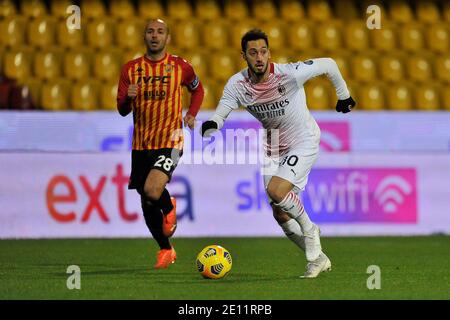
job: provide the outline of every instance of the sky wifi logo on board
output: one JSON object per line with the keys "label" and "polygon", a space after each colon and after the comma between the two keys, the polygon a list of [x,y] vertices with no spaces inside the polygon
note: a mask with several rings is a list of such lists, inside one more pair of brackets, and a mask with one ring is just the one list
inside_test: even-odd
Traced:
{"label": "sky wifi logo on board", "polygon": [[308,184],[302,196],[306,211],[310,213],[313,221],[339,223],[389,223],[414,224],[418,221],[417,212],[417,185],[416,172],[414,168],[354,168],[350,169],[336,168],[318,168],[311,171]]}

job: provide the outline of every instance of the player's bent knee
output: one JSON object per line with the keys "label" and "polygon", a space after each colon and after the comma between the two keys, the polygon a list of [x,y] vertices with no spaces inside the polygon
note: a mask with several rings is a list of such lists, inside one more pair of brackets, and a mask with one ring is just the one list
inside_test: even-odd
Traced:
{"label": "player's bent knee", "polygon": [[150,200],[153,201],[157,201],[161,196],[164,189],[154,185],[148,185],[150,186],[145,186],[143,190],[144,192],[144,196]]}
{"label": "player's bent knee", "polygon": [[273,199],[274,202],[277,203],[281,202],[286,196],[288,192],[285,191],[280,188],[279,187],[277,184],[269,183],[268,187],[267,188],[267,192],[270,198]]}

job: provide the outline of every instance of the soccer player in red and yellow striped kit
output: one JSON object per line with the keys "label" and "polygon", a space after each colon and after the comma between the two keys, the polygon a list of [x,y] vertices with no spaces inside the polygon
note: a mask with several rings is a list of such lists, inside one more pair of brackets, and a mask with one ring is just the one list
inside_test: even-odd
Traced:
{"label": "soccer player in red and yellow striped kit", "polygon": [[[147,51],[145,55],[130,61],[123,66],[118,86],[117,105],[119,113],[123,116],[133,113],[134,128],[132,150],[132,164],[129,189],[136,189],[141,197],[141,202],[145,220],[150,231],[160,247],[155,268],[166,268],[176,260],[176,253],[168,238],[173,235],[176,227],[176,206],[166,187],[182,154],[183,145],[182,124],[193,130],[195,118],[203,100],[204,92],[202,85],[190,64],[185,60],[177,56],[167,53],[166,46],[170,40],[169,28],[163,20],[155,19],[148,22],[144,31],[144,35]],[[182,86],[186,86],[191,94],[191,102],[186,115],[182,118]]]}

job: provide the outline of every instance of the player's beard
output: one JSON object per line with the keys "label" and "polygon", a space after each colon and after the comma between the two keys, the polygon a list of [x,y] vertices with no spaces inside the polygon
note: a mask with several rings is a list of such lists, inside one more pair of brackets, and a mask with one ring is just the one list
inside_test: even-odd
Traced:
{"label": "player's beard", "polygon": [[258,71],[258,69],[256,69],[256,66],[254,67],[249,64],[250,68],[255,75],[257,76],[261,76],[265,74],[267,70],[268,66],[268,64],[267,62],[263,70],[262,71]]}

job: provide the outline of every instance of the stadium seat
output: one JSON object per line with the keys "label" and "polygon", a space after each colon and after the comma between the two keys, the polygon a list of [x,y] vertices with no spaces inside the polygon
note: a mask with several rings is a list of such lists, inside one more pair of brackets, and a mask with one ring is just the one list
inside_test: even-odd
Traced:
{"label": "stadium seat", "polygon": [[5,52],[3,60],[3,67],[5,75],[10,78],[18,80],[19,82],[31,76],[31,65],[33,54],[31,48],[24,48],[19,48],[10,50]]}
{"label": "stadium seat", "polygon": [[387,54],[389,55],[384,55],[380,57],[378,63],[380,75],[383,80],[389,82],[394,82],[401,81],[405,76],[404,57],[401,55],[391,54]]}
{"label": "stadium seat", "polygon": [[20,3],[20,11],[23,16],[29,18],[35,18],[47,14],[47,9],[45,5],[45,2],[40,0],[25,0],[27,1],[22,0]]}
{"label": "stadium seat", "polygon": [[421,84],[415,88],[414,96],[415,100],[415,105],[416,109],[420,110],[429,111],[433,111],[438,110],[440,106],[440,102],[439,91],[438,86],[431,84]]}
{"label": "stadium seat", "polygon": [[227,19],[238,22],[242,22],[248,19],[249,17],[249,10],[245,2],[244,1],[228,0],[224,0],[224,14]]}
{"label": "stadium seat", "polygon": [[443,53],[448,52],[449,48],[449,29],[447,24],[441,23],[436,23],[428,26],[426,30],[426,35],[425,39],[426,39],[428,49],[438,53]]}
{"label": "stadium seat", "polygon": [[217,1],[215,0],[204,0],[200,1],[196,1],[196,17],[201,20],[206,21],[214,21],[221,18],[221,10],[219,5]]}
{"label": "stadium seat", "polygon": [[343,36],[347,48],[352,51],[357,51],[357,52],[366,50],[369,46],[369,36],[367,27],[365,22],[361,20],[351,20],[344,25],[343,32]]}
{"label": "stadium seat", "polygon": [[334,2],[335,8],[336,17],[347,21],[359,18],[360,16],[356,8],[356,6],[354,0],[340,0]]}
{"label": "stadium seat", "polygon": [[384,91],[383,85],[379,83],[370,83],[360,86],[358,93],[358,103],[362,111],[363,110],[376,111],[383,110],[386,106]]}
{"label": "stadium seat", "polygon": [[171,36],[173,43],[178,49],[187,50],[192,50],[198,48],[200,42],[199,27],[198,23],[191,21],[187,20],[185,21],[179,21],[173,24]]}
{"label": "stadium seat", "polygon": [[334,59],[344,79],[348,79],[350,76],[350,62],[349,64],[350,58],[350,54],[348,51],[342,50],[338,50],[336,51],[335,51],[325,55],[326,56],[331,58]]}
{"label": "stadium seat", "polygon": [[0,18],[3,18],[13,16],[17,14],[17,9],[13,1],[9,0],[0,0]]}
{"label": "stadium seat", "polygon": [[301,51],[305,51],[313,47],[314,41],[314,34],[313,29],[311,24],[305,21],[299,21],[289,25],[290,32],[286,33],[288,43],[291,48],[295,50]]}
{"label": "stadium seat", "polygon": [[369,34],[371,37],[371,45],[373,48],[382,52],[388,52],[397,48],[397,37],[395,32],[396,26],[390,22],[383,20],[381,29],[370,30]]}
{"label": "stadium seat", "polygon": [[38,79],[45,80],[55,79],[61,76],[62,72],[61,63],[61,59],[63,50],[60,48],[55,49],[46,49],[35,52],[34,63],[34,74]]}
{"label": "stadium seat", "polygon": [[425,82],[431,79],[433,75],[432,71],[432,67],[430,57],[425,53],[416,55],[408,56],[406,60],[407,72],[409,79],[419,82]]}
{"label": "stadium seat", "polygon": [[286,27],[282,21],[274,20],[276,21],[272,21],[266,22],[261,24],[261,28],[268,36],[270,49],[277,50],[281,50],[286,48],[285,43],[285,38],[284,38],[286,33],[288,33],[284,31],[287,30]]}
{"label": "stadium seat", "polygon": [[285,64],[286,63],[294,62],[295,58],[293,61],[293,52],[292,52],[288,50],[271,50],[271,60],[272,62]]}
{"label": "stadium seat", "polygon": [[109,47],[113,44],[114,34],[114,25],[113,21],[109,18],[102,17],[104,18],[97,18],[89,22],[87,26],[87,31],[86,36],[88,45],[93,48],[102,48]]}
{"label": "stadium seat", "polygon": [[0,33],[3,37],[0,37],[0,42],[1,46],[8,47],[16,47],[24,44],[25,42],[26,19],[20,16],[10,16],[0,21]]}
{"label": "stadium seat", "polygon": [[416,4],[416,11],[417,17],[419,21],[427,24],[431,24],[440,21],[440,14],[439,9],[437,5],[434,1],[424,0],[426,1],[417,1]]}
{"label": "stadium seat", "polygon": [[341,24],[340,21],[335,20],[333,21],[328,21],[324,22],[320,25],[318,25],[315,34],[317,42],[318,47],[323,50],[328,51],[333,51],[342,48]]}
{"label": "stadium seat", "polygon": [[201,26],[200,32],[202,47],[210,49],[218,49],[225,48],[229,46],[229,24],[224,20],[219,19],[214,21],[205,21]]}
{"label": "stadium seat", "polygon": [[327,21],[331,19],[332,17],[332,12],[328,2],[325,0],[309,0],[307,4],[307,14],[310,19],[317,21]]}
{"label": "stadium seat", "polygon": [[28,22],[27,34],[28,42],[29,44],[39,48],[46,48],[53,45],[55,42],[55,38],[56,20],[54,17],[42,15]]}
{"label": "stadium seat", "polygon": [[[241,22],[235,22],[231,24],[230,37],[231,35],[230,41],[232,49],[241,50],[241,39],[244,34],[251,29],[257,26],[251,22],[247,20],[245,20]],[[270,45],[270,41],[269,39],[269,43]]]}
{"label": "stadium seat", "polygon": [[102,85],[100,89],[100,108],[106,110],[116,110],[117,106],[117,101],[118,81],[114,81],[116,82],[110,82],[103,84]]}
{"label": "stadium seat", "polygon": [[305,17],[305,11],[303,6],[299,1],[295,0],[284,0],[280,2],[280,17],[285,21],[294,23]]}
{"label": "stadium seat", "polygon": [[423,29],[420,24],[416,23],[408,23],[399,28],[399,39],[400,45],[405,51],[415,52],[419,51],[424,48],[424,42]]}
{"label": "stadium seat", "polygon": [[414,18],[412,9],[408,1],[404,0],[392,0],[387,3],[388,5],[389,16],[392,21],[398,23],[407,23],[413,21]]}
{"label": "stadium seat", "polygon": [[71,29],[67,28],[66,22],[65,20],[61,20],[57,22],[56,31],[56,40],[59,46],[69,48],[79,48],[83,46],[85,40],[84,39],[85,34],[84,33],[85,28],[75,29]]}
{"label": "stadium seat", "polygon": [[80,0],[80,7],[82,14],[83,18],[87,18],[88,20],[100,18],[106,16],[106,9],[102,0]]}
{"label": "stadium seat", "polygon": [[139,16],[144,18],[147,19],[149,18],[164,17],[165,15],[164,9],[160,1],[139,0],[138,3],[138,12]]}
{"label": "stadium seat", "polygon": [[86,80],[88,81],[77,82],[72,86],[70,96],[70,104],[72,109],[77,110],[95,110],[99,108],[99,101],[98,97],[99,85],[97,81]]}
{"label": "stadium seat", "polygon": [[448,1],[443,1],[443,17],[446,23],[450,23],[450,2]]}
{"label": "stadium seat", "polygon": [[436,71],[436,76],[438,80],[445,83],[450,84],[450,54],[444,54],[446,55],[437,56],[434,62],[435,64],[434,70]]}
{"label": "stadium seat", "polygon": [[48,110],[65,110],[69,109],[69,89],[71,85],[71,81],[65,80],[53,80],[49,82],[42,85],[42,89],[40,103],[43,109]]}
{"label": "stadium seat", "polygon": [[116,42],[119,47],[127,49],[128,48],[139,48],[137,47],[145,48],[145,44],[143,38],[145,26],[145,23],[139,20],[135,20],[131,19],[130,21],[125,24],[121,25],[120,27],[116,28]]}
{"label": "stadium seat", "polygon": [[66,19],[69,15],[66,10],[70,6],[74,4],[73,1],[69,0],[54,0],[50,1],[50,11],[52,16],[59,19],[63,19],[65,21]]}
{"label": "stadium seat", "polygon": [[34,105],[34,109],[41,109],[41,96],[42,88],[43,84],[41,80],[36,78],[27,78],[20,82],[20,85],[29,90],[31,96],[32,104]]}
{"label": "stadium seat", "polygon": [[214,66],[210,70],[211,77],[215,80],[226,80],[232,75],[237,72],[238,67],[235,63],[236,54],[234,51],[228,52],[220,51],[216,53],[212,53],[210,59],[210,66]]}
{"label": "stadium seat", "polygon": [[315,78],[305,83],[305,88],[307,104],[308,108],[312,110],[328,110],[333,107],[331,98],[330,93],[332,91],[330,82],[322,77],[318,77],[320,78]]}
{"label": "stadium seat", "polygon": [[145,53],[145,49],[143,48],[132,48],[124,51],[122,57],[122,61],[121,63],[122,65],[129,61],[133,60],[137,58],[142,57]]}
{"label": "stadium seat", "polygon": [[[202,84],[204,88],[205,95],[202,104],[201,109],[212,110],[216,108],[218,100],[221,97],[216,97],[215,92],[215,86],[217,85],[215,81],[209,81],[202,83]],[[189,104],[190,98],[190,94],[188,93],[184,95],[185,97],[185,104],[182,106],[187,107]]]}
{"label": "stadium seat", "polygon": [[407,83],[395,83],[386,87],[387,107],[391,110],[413,110],[413,102],[414,98],[411,86]]}
{"label": "stadium seat", "polygon": [[109,3],[109,11],[111,15],[112,16],[117,19],[125,19],[134,18],[136,14],[134,6],[132,1],[126,0],[110,0]]}
{"label": "stadium seat", "polygon": [[178,20],[183,20],[187,21],[192,20],[192,18],[194,14],[193,10],[188,0],[167,0],[168,4],[167,5],[167,9],[168,15],[171,19]]}
{"label": "stadium seat", "polygon": [[103,81],[107,81],[113,79],[119,79],[119,76],[121,68],[122,54],[121,50],[114,48],[107,48],[97,53],[95,53],[93,67],[93,73],[96,78]]}
{"label": "stadium seat", "polygon": [[377,72],[375,59],[370,55],[356,55],[351,58],[350,62],[352,71],[353,79],[357,81],[364,82],[369,82],[375,80],[377,76]]}
{"label": "stadium seat", "polygon": [[440,96],[441,100],[443,109],[449,111],[450,111],[450,86],[448,85],[441,87]]}
{"label": "stadium seat", "polygon": [[73,80],[81,80],[89,78],[91,75],[91,58],[93,55],[93,51],[90,49],[79,49],[75,50],[71,50],[65,53],[63,61],[63,73],[65,78]]}
{"label": "stadium seat", "polygon": [[252,1],[252,9],[253,15],[258,21],[265,22],[272,20],[277,20],[277,9],[273,1],[271,0],[260,0],[256,1]]}
{"label": "stadium seat", "polygon": [[202,82],[207,82],[208,80],[210,68],[209,67],[209,62],[208,60],[210,56],[209,53],[203,50],[195,50],[191,51],[188,51],[181,55],[180,56],[189,62],[192,66],[195,72],[199,77]]}

